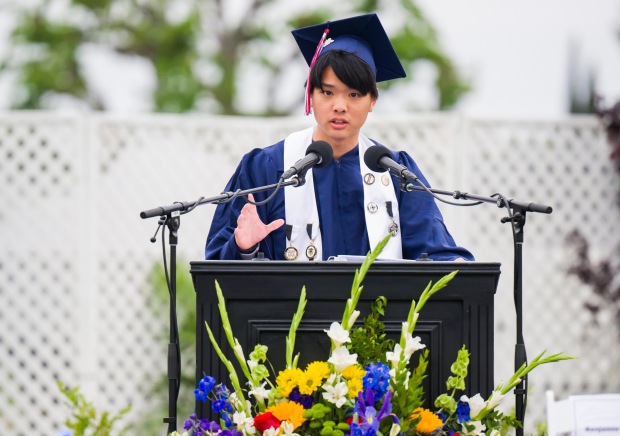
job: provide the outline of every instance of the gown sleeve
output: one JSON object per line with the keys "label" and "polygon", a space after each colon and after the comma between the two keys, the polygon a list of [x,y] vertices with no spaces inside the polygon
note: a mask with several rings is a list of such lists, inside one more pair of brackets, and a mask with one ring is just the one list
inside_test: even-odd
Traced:
{"label": "gown sleeve", "polygon": [[[205,248],[205,260],[242,260],[241,253],[234,239],[234,231],[237,226],[237,219],[241,210],[246,203],[245,197],[238,197],[228,203],[218,205],[212,221]],[[273,157],[273,145],[272,148],[262,149],[256,149],[245,155],[225,188],[225,192],[249,189],[277,183],[282,171]],[[283,189],[280,189],[274,200],[262,205],[257,206],[258,215],[265,224],[284,216],[284,200]],[[266,258],[273,259],[274,247],[274,240],[283,232],[282,228],[276,230],[266,237],[260,244],[259,251],[263,252]],[[273,191],[264,191],[253,194],[256,202],[261,201],[267,198]]]}
{"label": "gown sleeve", "polygon": [[[474,256],[466,249],[457,245],[444,223],[443,218],[432,196],[428,192],[415,190],[411,192],[398,191],[400,220],[402,229],[401,238],[402,238],[403,258],[410,259],[418,259],[422,253],[426,253],[430,259],[441,261],[450,261],[460,258],[470,261],[474,261]],[[398,152],[397,157],[399,163],[405,166],[419,178],[426,186],[431,187],[413,159],[405,152]],[[398,187],[398,180],[393,181]]]}

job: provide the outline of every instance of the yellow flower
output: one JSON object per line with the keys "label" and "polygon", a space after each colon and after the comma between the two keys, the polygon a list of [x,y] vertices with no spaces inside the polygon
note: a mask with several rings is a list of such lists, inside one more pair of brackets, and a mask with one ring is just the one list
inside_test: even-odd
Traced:
{"label": "yellow flower", "polygon": [[326,362],[322,361],[316,361],[309,364],[308,365],[305,372],[313,374],[314,377],[319,377],[319,376],[323,379],[327,378],[330,374],[330,366]]}
{"label": "yellow flower", "polygon": [[300,376],[298,385],[301,394],[310,395],[314,393],[321,385],[324,379],[329,376],[330,370],[328,363],[317,361],[308,365],[305,372]]}
{"label": "yellow flower", "polygon": [[292,369],[286,369],[280,372],[276,378],[276,382],[283,396],[287,397],[291,392],[298,384],[301,376],[303,375],[303,371],[297,368]]}
{"label": "yellow flower", "polygon": [[344,369],[342,373],[343,377],[347,380],[348,392],[348,397],[352,399],[357,397],[358,393],[362,390],[363,386],[362,380],[366,372],[361,366],[357,365],[351,365]]}
{"label": "yellow flower", "polygon": [[297,403],[289,401],[282,401],[273,406],[267,408],[267,411],[271,412],[275,417],[281,421],[286,421],[293,425],[294,429],[295,429],[302,425],[306,420],[303,416],[305,409],[303,406]]}
{"label": "yellow flower", "polygon": [[413,412],[411,416],[412,419],[420,419],[416,426],[416,431],[424,434],[428,434],[432,433],[442,426],[444,424],[441,420],[436,414],[431,411],[427,409],[421,408],[416,408]]}

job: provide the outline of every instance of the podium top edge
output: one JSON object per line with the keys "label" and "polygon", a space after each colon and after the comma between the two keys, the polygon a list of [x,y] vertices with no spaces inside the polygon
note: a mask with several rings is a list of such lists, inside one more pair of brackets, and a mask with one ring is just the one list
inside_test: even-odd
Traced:
{"label": "podium top edge", "polygon": [[[214,271],[224,272],[243,271],[275,272],[286,273],[296,272],[329,271],[333,272],[342,271],[353,271],[361,266],[360,262],[331,261],[305,262],[271,261],[272,260],[260,261],[203,260],[190,262],[190,273],[196,273]],[[375,261],[371,266],[368,273],[409,273],[414,272],[448,273],[458,269],[460,274],[500,273],[501,262],[493,262],[413,261]]]}

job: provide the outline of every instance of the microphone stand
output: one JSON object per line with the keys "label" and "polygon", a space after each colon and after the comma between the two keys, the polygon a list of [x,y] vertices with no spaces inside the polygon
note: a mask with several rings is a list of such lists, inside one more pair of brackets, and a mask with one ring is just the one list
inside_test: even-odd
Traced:
{"label": "microphone stand", "polygon": [[[181,372],[180,350],[176,312],[176,257],[178,241],[178,232],[180,225],[180,216],[191,211],[199,205],[217,203],[222,203],[230,201],[237,197],[287,186],[301,187],[305,182],[305,175],[309,167],[290,180],[251,189],[225,192],[217,196],[209,198],[204,198],[191,202],[176,202],[170,205],[155,208],[140,212],[140,218],[145,219],[159,216],[158,226],[150,242],[155,242],[158,231],[164,226],[169,228],[170,272],[169,277],[166,265],[166,258],[165,247],[163,251],[164,266],[170,297],[170,320],[169,331],[170,341],[168,345],[167,360],[168,392],[169,397],[168,408],[168,416],[163,418],[163,422],[168,424],[168,434],[177,431],[177,401],[180,388]],[[162,247],[165,241],[162,237]]]}
{"label": "microphone stand", "polygon": [[[513,228],[514,244],[514,282],[513,287],[516,317],[516,338],[514,362],[516,371],[527,362],[527,357],[523,334],[522,291],[524,230],[526,218],[526,212],[534,212],[548,214],[552,213],[552,207],[545,205],[529,202],[525,202],[512,199],[488,197],[457,191],[447,191],[425,187],[416,176],[409,172],[397,172],[389,171],[400,179],[400,190],[408,192],[415,190],[425,191],[435,194],[448,195],[458,200],[476,200],[480,203],[471,203],[466,205],[475,205],[483,202],[494,203],[500,208],[505,207],[510,209],[508,217],[503,217],[500,223],[511,223]],[[527,401],[527,374],[515,388],[515,416],[523,425]],[[516,429],[516,436],[523,436],[523,427]],[[407,180],[412,179],[421,185],[415,185]],[[448,202],[455,205],[456,203]]]}

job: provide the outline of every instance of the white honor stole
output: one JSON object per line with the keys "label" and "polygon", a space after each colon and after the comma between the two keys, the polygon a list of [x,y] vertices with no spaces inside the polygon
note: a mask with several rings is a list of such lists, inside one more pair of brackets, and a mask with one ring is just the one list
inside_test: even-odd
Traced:
{"label": "white honor stole", "polygon": [[[365,221],[371,250],[391,231],[395,233],[378,258],[391,259],[402,259],[402,244],[400,233],[399,209],[392,180],[388,172],[380,173],[371,171],[364,162],[365,151],[375,144],[360,133],[359,142],[360,176],[363,180],[365,213]],[[286,250],[285,259],[299,261],[322,260],[322,245],[318,212],[314,188],[312,168],[305,175],[305,184],[299,187],[287,186],[285,190]],[[284,169],[289,168],[305,155],[307,147],[311,144],[314,127],[302,131],[293,133],[284,140]],[[348,253],[337,253],[345,255]]]}

